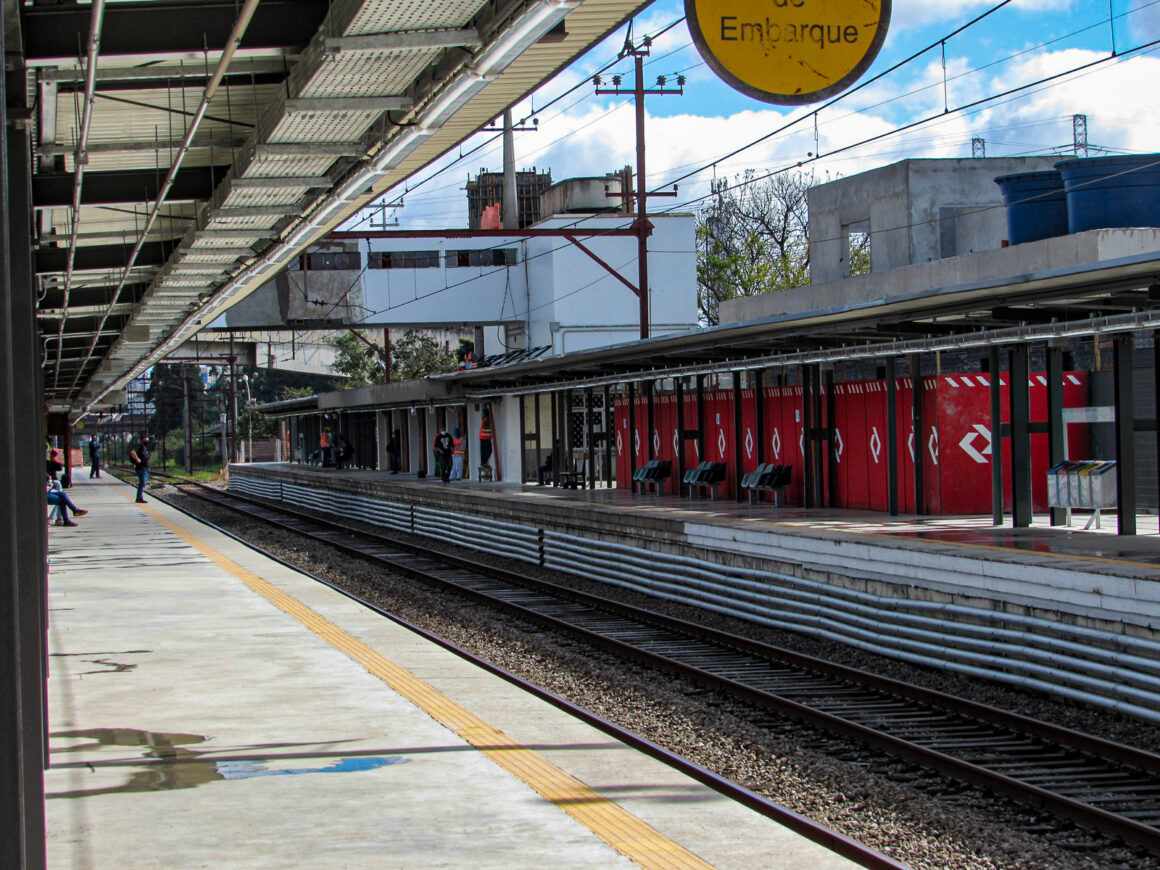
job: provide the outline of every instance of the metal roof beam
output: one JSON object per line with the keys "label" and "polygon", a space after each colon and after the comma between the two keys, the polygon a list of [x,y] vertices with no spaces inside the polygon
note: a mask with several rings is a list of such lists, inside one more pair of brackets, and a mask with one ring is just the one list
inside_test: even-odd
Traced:
{"label": "metal roof beam", "polygon": [[[121,241],[130,245],[140,234],[129,230],[109,230],[105,231],[84,232],[76,234],[78,242]],[[157,228],[148,233],[147,239],[177,239],[183,237],[187,230],[174,228],[167,229]],[[55,243],[66,244],[70,241],[70,236],[66,234],[54,233],[46,233],[39,236],[38,240],[41,245],[47,245]]]}
{"label": "metal roof beam", "polygon": [[[180,139],[166,140],[129,140],[121,142],[91,142],[86,150],[89,155],[147,153],[157,152],[162,159],[163,165],[167,165],[170,151],[180,146]],[[246,139],[237,137],[227,139],[219,135],[215,137],[203,134],[195,137],[188,147],[193,148],[215,148],[223,151],[239,149],[245,144]],[[47,159],[57,156],[72,156],[75,148],[69,144],[57,142],[41,144],[38,152],[40,156]]]}
{"label": "metal roof beam", "polygon": [[207,214],[210,220],[245,218],[279,218],[300,213],[301,207],[297,202],[278,206],[243,206],[229,207],[225,206],[208,209]]}
{"label": "metal roof beam", "polygon": [[367,149],[359,143],[339,142],[320,142],[318,143],[270,143],[256,145],[255,154],[256,159],[269,158],[292,157],[362,157]]}
{"label": "metal roof beam", "polygon": [[[144,170],[86,171],[81,200],[81,205],[95,205],[145,202],[156,198],[159,185],[159,175],[155,169]],[[225,174],[229,167],[220,165],[183,168],[177,175],[170,201],[209,200],[216,184]],[[32,177],[34,206],[38,208],[62,208],[70,206],[73,181],[73,173],[44,173]]]}
{"label": "metal roof beam", "polygon": [[231,191],[240,190],[268,190],[306,188],[329,188],[334,182],[327,176],[288,176],[286,177],[260,177],[231,179],[230,184]]}
{"label": "metal roof beam", "polygon": [[413,105],[413,100],[409,97],[388,95],[368,97],[317,98],[295,98],[285,100],[285,110],[287,114],[350,112],[381,112],[407,109]]}
{"label": "metal roof beam", "polygon": [[[122,245],[103,245],[101,246],[78,246],[75,250],[74,271],[124,268],[128,251]],[[67,262],[67,248],[62,248],[37,250],[35,254],[35,272],[40,273],[64,272]],[[146,242],[137,260],[137,265],[146,266],[163,264],[168,258],[169,246],[159,242]]]}
{"label": "metal roof beam", "polygon": [[478,31],[472,28],[438,30],[377,33],[343,37],[328,37],[323,41],[328,52],[349,52],[364,51],[385,52],[406,51],[417,49],[460,47],[476,48],[482,44]]}
{"label": "metal roof beam", "polygon": [[[101,45],[101,61],[126,65],[165,58],[184,59],[203,64],[205,60],[204,47],[227,45],[237,16],[237,5],[231,0],[209,0],[205,2],[168,1],[164,2],[128,2],[109,3]],[[324,0],[263,0],[248,30],[237,57],[256,57],[292,54],[310,41],[317,31],[330,4]],[[90,13],[88,4],[69,3],[58,5],[26,5],[21,7],[26,60],[29,67],[76,65],[77,34],[87,34]]]}

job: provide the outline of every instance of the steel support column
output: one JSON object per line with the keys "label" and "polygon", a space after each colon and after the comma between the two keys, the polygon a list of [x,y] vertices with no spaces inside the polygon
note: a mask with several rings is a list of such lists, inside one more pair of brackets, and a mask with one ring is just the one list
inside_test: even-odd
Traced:
{"label": "steel support column", "polygon": [[683,496],[683,481],[685,470],[685,435],[684,378],[678,376],[675,381],[676,418],[677,434],[676,471],[676,481],[675,494],[679,497]]}
{"label": "steel support column", "polygon": [[[1047,420],[1049,440],[1049,455],[1048,468],[1052,467],[1064,460],[1063,384],[1063,352],[1059,347],[1047,346],[1046,351],[1047,405]],[[1065,525],[1067,518],[1066,508],[1052,507],[1050,511],[1050,525],[1055,526]]]}
{"label": "steel support column", "polygon": [[919,354],[910,354],[909,365],[912,381],[912,406],[911,413],[915,447],[914,454],[914,497],[915,513],[921,515],[926,513],[924,474],[924,461],[925,444],[923,418],[924,385],[921,372],[921,358]]}
{"label": "steel support column", "polygon": [[734,461],[735,485],[735,501],[742,502],[742,495],[741,480],[744,473],[743,466],[742,401],[741,372],[736,370],[733,375],[732,393],[733,397]]}
{"label": "steel support column", "polygon": [[559,423],[558,407],[560,400],[558,391],[551,391],[551,425],[552,429],[551,450],[551,462],[552,482],[554,486],[559,479],[563,447]]}
{"label": "steel support column", "polygon": [[1153,375],[1154,383],[1153,396],[1154,418],[1157,422],[1155,436],[1158,469],[1160,469],[1160,330],[1154,330],[1153,335]]}
{"label": "steel support column", "polygon": [[888,357],[885,362],[887,435],[885,448],[887,460],[887,497],[888,511],[891,516],[897,516],[899,512],[898,505],[898,448],[896,411],[897,393],[897,382],[896,361],[894,357]]}
{"label": "steel support column", "polygon": [[0,236],[0,736],[0,866],[33,870],[45,867],[43,769],[45,761],[44,701],[46,540],[43,460],[44,438],[39,357],[31,260],[31,159],[23,65],[19,44],[7,44],[17,29],[0,27],[0,55],[5,59],[5,76],[0,81]]}
{"label": "steel support column", "polygon": [[603,390],[603,422],[604,444],[604,459],[605,465],[604,472],[606,488],[611,489],[613,485],[614,473],[612,458],[613,430],[615,426],[615,418],[612,410],[611,397],[611,390],[609,385],[604,385]]}
{"label": "steel support column", "polygon": [[636,451],[635,447],[636,435],[635,383],[630,381],[627,385],[627,405],[628,431],[626,441],[626,448],[628,455],[629,492],[636,493],[636,482],[634,478],[636,467]]}
{"label": "steel support column", "polygon": [[755,415],[755,437],[757,442],[756,455],[756,462],[760,464],[764,463],[766,455],[765,438],[763,369],[755,369],[753,373],[753,380]]}
{"label": "steel support column", "polygon": [[809,365],[803,365],[801,369],[802,393],[802,421],[803,433],[802,437],[803,455],[803,507],[810,508],[817,506],[814,498],[815,478],[814,458],[815,446],[810,432],[813,419],[813,368]]}
{"label": "steel support column", "polygon": [[[522,485],[527,482],[526,467],[526,463],[525,458],[528,438],[526,428],[526,402],[527,396],[520,394],[518,398],[519,428],[519,440],[520,474],[519,478]],[[533,399],[537,398],[533,395]]]}
{"label": "steel support column", "polygon": [[988,354],[990,413],[991,488],[993,525],[1001,526],[1005,520],[1001,441],[1001,381],[1000,348],[992,345]]}
{"label": "steel support column", "polygon": [[819,424],[819,433],[824,432],[826,437],[826,458],[828,473],[828,484],[826,491],[829,507],[837,507],[839,500],[839,491],[838,478],[840,458],[836,450],[836,395],[833,368],[825,370],[823,381],[824,385],[826,416],[824,430]]}
{"label": "steel support column", "polygon": [[1026,345],[1017,345],[1010,349],[1008,371],[1010,411],[1010,441],[1013,523],[1015,527],[1029,527],[1033,519],[1033,510],[1031,490],[1031,454],[1030,445],[1028,349]]}
{"label": "steel support column", "polygon": [[696,404],[698,460],[704,462],[706,458],[705,441],[705,428],[704,375],[696,375]]}
{"label": "steel support column", "polygon": [[595,489],[596,483],[595,453],[593,417],[593,395],[592,388],[586,388],[585,393],[585,409],[586,427],[588,476],[588,489]]}
{"label": "steel support column", "polygon": [[647,447],[646,454],[649,460],[655,459],[655,453],[654,439],[655,431],[655,382],[649,381],[644,384],[647,395]]}
{"label": "steel support column", "polygon": [[1117,530],[1120,535],[1136,535],[1136,512],[1137,504],[1136,481],[1135,441],[1134,374],[1133,370],[1134,352],[1134,336],[1130,333],[1123,333],[1113,337],[1114,359],[1114,395],[1116,452],[1117,504]]}
{"label": "steel support column", "polygon": [[534,415],[535,439],[536,451],[535,458],[537,481],[542,484],[542,476],[540,470],[542,463],[542,421],[541,406],[542,394],[535,394],[533,397],[535,402]]}

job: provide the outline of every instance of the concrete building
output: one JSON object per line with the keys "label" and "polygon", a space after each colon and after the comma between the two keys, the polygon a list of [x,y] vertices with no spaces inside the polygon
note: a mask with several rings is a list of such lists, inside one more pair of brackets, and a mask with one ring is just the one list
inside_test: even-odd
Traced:
{"label": "concrete building", "polygon": [[850,276],[850,243],[868,235],[872,272],[885,272],[904,266],[1000,248],[1008,230],[1001,192],[993,179],[1006,174],[1050,170],[1060,158],[1053,157],[958,159],[910,159],[817,186],[808,191],[811,283],[824,284]]}

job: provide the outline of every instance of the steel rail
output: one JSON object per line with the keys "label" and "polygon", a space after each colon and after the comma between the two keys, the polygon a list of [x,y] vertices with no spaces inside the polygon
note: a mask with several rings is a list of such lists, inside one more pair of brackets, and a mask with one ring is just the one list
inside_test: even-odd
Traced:
{"label": "steel rail", "polygon": [[[319,517],[281,505],[197,485],[189,492],[207,501],[411,575],[448,586],[556,628],[565,628],[616,654],[687,677],[760,707],[796,718],[1010,798],[1039,806],[1055,815],[1160,853],[1160,756],[1024,716],[591,595],[465,557],[439,553],[379,532]],[[1096,803],[1129,804],[1121,813],[1104,809]],[[798,671],[796,676],[770,671],[770,664]],[[1155,820],[1147,824],[1123,813]]]}
{"label": "steel rail", "polygon": [[71,203],[71,224],[68,243],[63,291],[62,315],[57,334],[58,345],[53,380],[53,390],[58,389],[62,359],[64,330],[67,321],[79,229],[82,192],[85,169],[88,162],[88,142],[95,100],[95,86],[105,5],[105,0],[92,0],[90,31],[87,49],[83,95],[84,103],[74,157],[74,180]]}
{"label": "steel rail", "polygon": [[[128,257],[107,309],[98,323],[97,332],[101,331],[118,301],[135,263],[176,179],[182,164],[191,147],[198,129],[208,110],[210,104],[226,74],[257,8],[261,0],[246,0],[239,11],[233,28],[212,75],[206,85],[200,102],[170,163],[168,171]],[[74,391],[95,351],[97,338],[90,343],[83,361],[76,371],[69,393]]]}
{"label": "steel rail", "polygon": [[[644,737],[494,663],[317,574],[307,570],[219,525],[199,516],[171,500],[152,493],[154,497],[186,515],[295,572],[304,575],[478,667],[682,773],[725,796],[864,867],[874,870],[905,870],[906,865],[856,840],[798,813],[704,767]],[[153,476],[179,481],[178,485],[189,485],[209,489],[202,484],[174,475],[159,473]]]}

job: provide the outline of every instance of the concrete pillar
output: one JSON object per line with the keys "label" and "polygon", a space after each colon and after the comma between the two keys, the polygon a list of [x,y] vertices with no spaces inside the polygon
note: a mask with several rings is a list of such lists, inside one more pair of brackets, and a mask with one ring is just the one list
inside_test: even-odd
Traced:
{"label": "concrete pillar", "polygon": [[492,462],[493,468],[497,471],[496,480],[519,483],[524,480],[522,434],[520,426],[519,396],[507,396],[500,402],[493,402],[491,406],[495,431],[495,457]]}
{"label": "concrete pillar", "polygon": [[422,420],[425,413],[424,409],[412,408],[406,412],[408,419],[407,433],[409,465],[406,471],[416,475],[423,466],[423,458],[425,450],[422,435]]}
{"label": "concrete pillar", "polygon": [[479,480],[480,445],[478,437],[482,416],[482,403],[472,402],[467,404],[467,428],[465,434],[466,452],[464,472],[465,478],[473,480]]}
{"label": "concrete pillar", "polygon": [[5,46],[6,34],[0,33],[0,49],[8,71],[0,86],[0,259],[0,736],[0,866],[33,870],[45,866],[43,805],[45,614],[43,607],[46,577],[46,511],[44,481],[43,385],[41,379],[31,256],[31,156],[28,125],[20,121],[27,104],[19,46]]}

